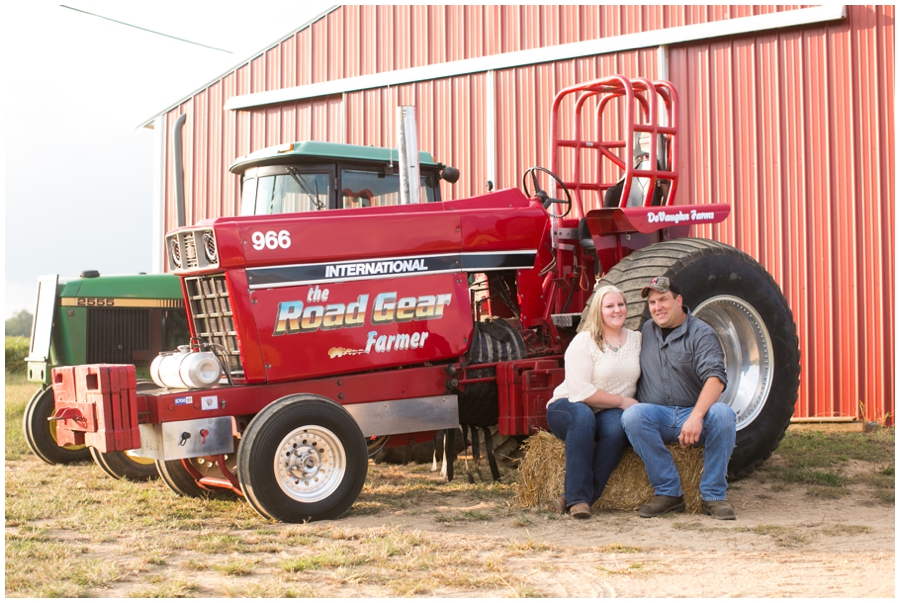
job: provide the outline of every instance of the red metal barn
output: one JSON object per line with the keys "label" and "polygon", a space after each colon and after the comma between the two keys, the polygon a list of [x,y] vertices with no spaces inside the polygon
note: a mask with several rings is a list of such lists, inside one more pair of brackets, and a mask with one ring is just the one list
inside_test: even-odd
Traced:
{"label": "red metal barn", "polygon": [[[549,110],[554,94],[565,86],[609,74],[671,80],[681,94],[682,176],[676,203],[730,202],[734,213],[724,224],[702,227],[692,234],[730,243],[759,260],[780,284],[793,310],[800,337],[803,373],[795,418],[884,418],[894,413],[894,6],[401,6],[337,6],[161,113],[147,125],[155,129],[158,145],[155,242],[175,226],[175,186],[170,139],[177,116],[187,113],[185,169],[188,224],[209,217],[234,215],[239,207],[239,180],[226,169],[236,157],[267,146],[304,139],[394,147],[396,105],[416,105],[419,146],[463,173],[456,185],[442,183],[445,200],[482,193],[488,180],[496,188],[519,187],[523,171],[533,165],[549,166]],[[162,249],[154,250],[155,261],[162,266]]]}

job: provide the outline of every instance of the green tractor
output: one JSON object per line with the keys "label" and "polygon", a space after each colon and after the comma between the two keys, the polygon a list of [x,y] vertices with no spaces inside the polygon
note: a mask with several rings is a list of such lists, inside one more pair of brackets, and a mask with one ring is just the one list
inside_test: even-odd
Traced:
{"label": "green tractor", "polygon": [[188,343],[190,337],[179,278],[168,274],[113,276],[100,276],[97,271],[82,271],[80,278],[62,280],[56,275],[40,276],[27,364],[27,380],[41,385],[25,408],[23,430],[29,447],[40,459],[49,464],[66,464],[92,458],[107,473],[117,479],[144,480],[157,476],[153,460],[137,456],[130,452],[101,453],[83,445],[58,446],[56,438],[54,394],[51,385],[51,369],[55,367],[99,363],[135,365],[138,378],[138,388],[153,387],[149,372],[150,362],[161,352]]}

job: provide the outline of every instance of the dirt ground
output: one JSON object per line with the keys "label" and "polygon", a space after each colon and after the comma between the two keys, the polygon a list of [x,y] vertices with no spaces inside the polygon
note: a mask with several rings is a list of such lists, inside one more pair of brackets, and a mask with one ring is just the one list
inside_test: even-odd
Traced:
{"label": "dirt ground", "polygon": [[[243,501],[228,502],[225,510],[204,525],[202,533],[226,533],[238,541],[275,543],[251,555],[170,545],[163,561],[136,563],[137,557],[151,545],[128,541],[93,540],[76,526],[53,525],[52,538],[81,542],[83,554],[115,559],[131,571],[89,594],[102,597],[140,596],[140,585],[175,579],[191,585],[182,596],[290,596],[287,582],[301,587],[300,596],[333,597],[435,596],[455,597],[895,597],[894,505],[878,502],[862,487],[852,488],[850,494],[835,500],[810,496],[804,487],[767,482],[752,476],[732,485],[728,493],[738,515],[736,521],[717,521],[705,516],[679,513],[643,520],[632,512],[597,512],[588,521],[562,517],[544,510],[513,507],[513,485],[467,485],[464,471],[451,485],[441,481],[427,466],[371,465],[367,485],[355,507],[342,519],[294,527],[255,520]],[[286,574],[285,561],[332,549],[336,540],[348,555],[357,551],[353,568],[325,564]],[[34,473],[44,466],[32,457],[6,464],[8,485],[21,472]],[[134,487],[164,498],[170,494],[159,481],[127,486],[122,495],[134,496]],[[395,554],[380,557],[365,547],[368,539],[392,539]],[[167,538],[164,526],[142,525],[148,540]],[[246,564],[250,571],[208,571],[229,561]],[[6,529],[7,540],[32,528],[23,523]],[[73,479],[95,467],[69,467]],[[399,563],[398,559],[419,554],[423,560]],[[855,461],[858,471],[870,470],[866,463]],[[183,500],[171,495],[173,508]],[[416,545],[404,550],[400,540]],[[419,484],[404,491],[404,483]],[[369,565],[358,560],[368,554]]]}
{"label": "dirt ground", "polygon": [[[672,514],[663,518],[643,519],[631,512],[599,512],[587,521],[568,517],[558,520],[540,514],[526,527],[511,519],[438,525],[422,507],[397,511],[392,514],[345,519],[338,523],[360,527],[395,525],[407,530],[420,530],[449,547],[466,540],[485,553],[507,550],[510,542],[526,539],[548,545],[547,550],[507,559],[508,572],[533,588],[536,595],[561,597],[895,597],[894,507],[876,503],[861,490],[839,500],[810,499],[803,488],[775,488],[751,477],[736,483],[728,492],[738,515],[737,521],[718,521],[702,515]],[[442,513],[455,514],[478,509],[480,505],[460,496],[450,500],[436,500],[424,505]]]}

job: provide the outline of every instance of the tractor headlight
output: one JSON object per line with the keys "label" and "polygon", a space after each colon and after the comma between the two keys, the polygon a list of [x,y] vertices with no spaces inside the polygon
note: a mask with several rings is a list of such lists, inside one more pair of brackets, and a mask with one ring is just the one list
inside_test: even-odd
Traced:
{"label": "tractor headlight", "polygon": [[169,240],[169,253],[172,264],[177,268],[182,268],[181,252],[177,237],[171,237]]}

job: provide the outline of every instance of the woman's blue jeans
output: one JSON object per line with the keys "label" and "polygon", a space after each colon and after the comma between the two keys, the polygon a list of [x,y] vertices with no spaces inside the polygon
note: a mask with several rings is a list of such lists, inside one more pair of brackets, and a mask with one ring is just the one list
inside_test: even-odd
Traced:
{"label": "woman's blue jeans", "polygon": [[583,402],[570,402],[566,397],[549,404],[546,415],[549,428],[554,435],[565,442],[566,467],[565,482],[565,494],[568,507],[580,503],[591,505],[600,498],[610,476],[622,457],[627,441],[621,420],[622,409],[606,409],[595,413]]}
{"label": "woman's blue jeans", "polygon": [[[649,403],[641,403],[629,407],[622,416],[623,426],[635,451],[642,460],[650,483],[656,495],[679,496],[683,494],[680,478],[671,454],[664,444],[677,442],[683,425],[693,410],[692,407],[667,406]],[[726,480],[727,466],[735,445],[736,433],[736,416],[734,411],[725,403],[714,403],[704,416],[702,431],[697,445],[703,445],[703,469],[699,486],[702,501],[726,500]]]}

